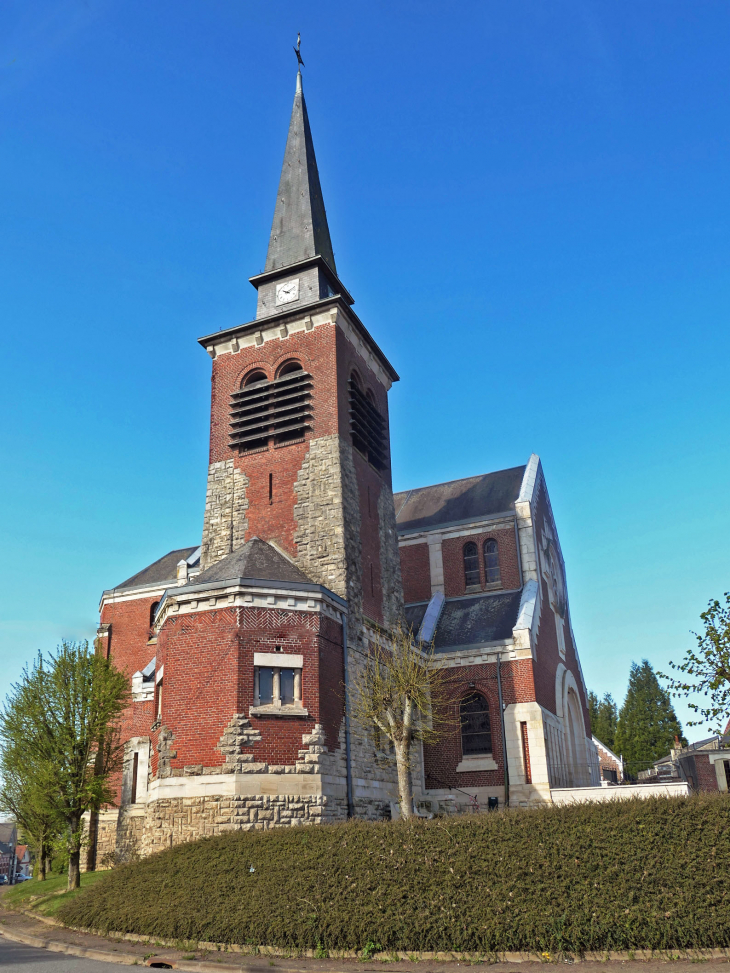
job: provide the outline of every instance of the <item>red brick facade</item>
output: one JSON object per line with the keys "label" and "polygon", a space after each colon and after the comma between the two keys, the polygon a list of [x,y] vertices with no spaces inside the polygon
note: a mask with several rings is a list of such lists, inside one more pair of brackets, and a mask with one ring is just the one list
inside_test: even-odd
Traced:
{"label": "red brick facade", "polygon": [[[457,597],[467,593],[465,578],[463,549],[466,543],[476,543],[479,556],[480,584],[469,588],[470,593],[482,590],[505,589],[515,589],[520,587],[519,569],[514,528],[487,531],[472,535],[445,539],[442,545],[444,573],[444,590],[447,597]],[[486,585],[484,554],[484,543],[490,539],[494,539],[498,545],[500,572],[500,583]]]}
{"label": "red brick facade", "polygon": [[400,550],[401,571],[403,586],[404,599],[406,603],[425,601],[431,598],[431,584],[428,543],[401,546]]}
{"label": "red brick facade", "polygon": [[[478,692],[488,701],[490,714],[492,749],[492,757],[498,766],[497,770],[459,772],[455,770],[463,758],[461,736],[458,727],[446,738],[433,745],[424,746],[424,762],[426,786],[432,789],[447,787],[472,788],[504,785],[504,762],[497,679],[497,664],[490,664],[458,667],[458,681],[453,683],[449,693],[456,703],[453,716],[457,716],[458,702],[471,692]],[[502,694],[505,706],[515,703],[533,701],[535,696],[532,663],[528,660],[501,663]]]}
{"label": "red brick facade", "polygon": [[[342,694],[343,674],[341,625],[316,613],[248,608],[227,608],[166,619],[158,639],[159,662],[164,668],[161,722],[173,732],[172,748],[178,755],[170,762],[173,769],[190,765],[219,766],[225,761],[217,748],[226,727],[235,713],[247,713],[254,704],[254,652],[273,653],[278,646],[283,654],[303,655],[302,702],[308,716],[251,716],[251,723],[262,737],[252,748],[256,762],[292,766],[302,745],[302,734],[311,732],[317,722],[324,726],[328,746],[336,750],[343,705]],[[156,754],[152,770],[157,771]]]}

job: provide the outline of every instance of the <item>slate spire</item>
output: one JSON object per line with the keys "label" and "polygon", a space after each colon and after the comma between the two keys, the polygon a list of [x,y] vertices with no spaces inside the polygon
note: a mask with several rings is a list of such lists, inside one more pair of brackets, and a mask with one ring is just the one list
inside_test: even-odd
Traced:
{"label": "slate spire", "polygon": [[264,273],[278,270],[318,255],[324,258],[335,274],[336,269],[314,150],[312,137],[303,93],[301,70],[297,75],[296,89]]}

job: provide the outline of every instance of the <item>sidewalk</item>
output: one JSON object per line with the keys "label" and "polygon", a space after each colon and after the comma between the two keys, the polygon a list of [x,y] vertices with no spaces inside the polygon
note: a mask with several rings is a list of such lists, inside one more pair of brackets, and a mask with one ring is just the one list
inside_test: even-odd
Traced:
{"label": "sidewalk", "polygon": [[127,965],[142,965],[205,973],[227,971],[242,973],[320,973],[387,973],[394,970],[402,973],[417,966],[418,973],[454,973],[461,967],[480,967],[493,973],[527,973],[532,967],[538,967],[546,973],[572,963],[598,962],[630,972],[633,968],[644,973],[663,970],[670,964],[672,973],[697,973],[696,964],[702,964],[703,973],[730,973],[730,949],[724,957],[716,951],[701,956],[631,959],[621,956],[607,960],[598,956],[583,961],[566,959],[553,962],[517,954],[493,963],[461,959],[455,955],[452,960],[427,959],[390,961],[373,958],[368,960],[291,958],[269,955],[244,955],[234,952],[177,949],[154,942],[132,942],[119,938],[99,936],[67,929],[51,920],[43,920],[3,908],[0,903],[0,935],[10,940],[75,956]]}

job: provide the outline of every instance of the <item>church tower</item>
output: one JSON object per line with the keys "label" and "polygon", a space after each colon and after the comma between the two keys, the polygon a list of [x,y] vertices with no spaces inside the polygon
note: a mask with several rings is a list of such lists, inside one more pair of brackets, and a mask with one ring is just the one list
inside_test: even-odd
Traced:
{"label": "church tower", "polygon": [[390,628],[402,613],[402,590],[392,494],[387,392],[398,376],[351,307],[354,302],[337,274],[301,78],[299,72],[264,272],[250,279],[257,292],[257,309],[254,321],[199,339],[213,359],[209,471],[201,557],[203,572],[255,536],[284,552],[306,576],[347,600],[353,622],[363,617]]}

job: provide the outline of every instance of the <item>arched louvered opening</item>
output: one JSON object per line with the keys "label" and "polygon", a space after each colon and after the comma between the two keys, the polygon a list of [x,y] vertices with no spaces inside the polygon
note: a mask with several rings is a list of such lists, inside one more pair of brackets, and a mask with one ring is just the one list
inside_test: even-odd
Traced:
{"label": "arched louvered opening", "polygon": [[239,392],[232,393],[230,412],[230,446],[247,452],[267,448],[272,441],[278,446],[304,439],[306,430],[312,428],[312,379],[299,362],[291,361],[281,368],[276,378],[272,382],[262,371],[257,371],[246,377]]}
{"label": "arched louvered opening", "polygon": [[467,588],[480,585],[480,576],[478,550],[475,542],[469,542],[464,545],[463,552],[465,583]]}
{"label": "arched louvered opening", "polygon": [[497,541],[493,539],[488,539],[484,544],[484,555],[485,577],[487,584],[498,584],[501,580],[498,546]]}
{"label": "arched louvered opening", "polygon": [[386,425],[375,404],[374,396],[369,390],[365,392],[357,374],[353,372],[349,384],[349,399],[350,427],[353,446],[362,454],[375,469],[382,470],[387,466]]}
{"label": "arched louvered opening", "polygon": [[460,706],[460,713],[462,752],[463,756],[471,756],[491,754],[492,750],[491,725],[488,700],[479,693],[473,692],[462,700]]}

